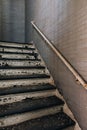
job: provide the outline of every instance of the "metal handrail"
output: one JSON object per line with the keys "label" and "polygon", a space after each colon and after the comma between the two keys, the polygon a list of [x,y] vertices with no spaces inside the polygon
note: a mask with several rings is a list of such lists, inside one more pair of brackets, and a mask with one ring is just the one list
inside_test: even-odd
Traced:
{"label": "metal handrail", "polygon": [[37,26],[34,21],[31,21],[31,23],[32,25],[39,34],[44,40],[51,48],[55,53],[67,67],[72,73],[75,77],[77,82],[78,83],[82,85],[86,90],[87,88],[87,83],[86,82],[74,68],[68,61],[67,59],[66,61],[66,59],[59,50],[55,48],[55,47],[49,39],[48,41],[48,39],[41,31]]}

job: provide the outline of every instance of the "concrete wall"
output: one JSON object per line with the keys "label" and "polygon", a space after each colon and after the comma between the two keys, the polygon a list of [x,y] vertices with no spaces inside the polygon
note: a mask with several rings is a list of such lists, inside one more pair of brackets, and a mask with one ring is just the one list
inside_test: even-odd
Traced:
{"label": "concrete wall", "polygon": [[25,42],[25,0],[0,0],[0,10],[1,8],[0,15],[0,41],[4,41],[17,42]]}
{"label": "concrete wall", "polygon": [[1,1],[0,3],[0,40],[1,38]]}
{"label": "concrete wall", "polygon": [[59,49],[68,60],[83,77],[87,82],[87,0],[26,0],[26,41],[31,41],[33,36],[33,39],[35,43],[42,55],[50,70],[55,80],[55,82],[62,95],[64,96],[68,104],[79,124],[82,129],[83,130],[87,130],[87,91],[81,86],[77,84],[76,85],[75,79],[71,73],[54,53],[46,44],[37,33],[37,32],[32,29],[30,22],[32,20],[34,20],[39,27],[45,34],[50,40],[54,42],[55,47]]}

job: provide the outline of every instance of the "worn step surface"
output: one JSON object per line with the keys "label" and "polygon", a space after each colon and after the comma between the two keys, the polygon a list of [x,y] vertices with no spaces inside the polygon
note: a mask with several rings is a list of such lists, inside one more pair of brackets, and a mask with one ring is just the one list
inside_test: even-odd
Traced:
{"label": "worn step surface", "polygon": [[62,112],[58,112],[60,113],[57,113],[53,115],[43,116],[43,117],[31,120],[25,122],[17,125],[15,125],[8,127],[4,127],[1,129],[0,130],[74,130],[75,122],[71,119],[64,113]]}
{"label": "worn step surface", "polygon": [[[22,52],[20,56],[20,54],[13,54],[15,53],[12,54],[0,53],[0,60],[5,59],[3,58],[7,58],[12,59],[10,58],[17,59],[30,59],[28,58],[32,59],[30,58],[35,59],[35,55],[34,55],[31,53],[23,54]],[[29,54],[30,54],[30,55],[29,56]],[[38,56],[37,57],[38,59]]]}
{"label": "worn step surface", "polygon": [[16,61],[12,60],[4,60],[6,61],[0,60],[0,66],[17,66],[15,67],[20,66],[36,66],[43,65],[43,63],[39,61],[26,61],[28,60],[24,61],[20,61],[16,60],[18,61],[14,60]]}
{"label": "worn step surface", "polygon": [[12,87],[8,88],[1,88],[0,91],[0,95],[14,94],[22,93],[29,92],[35,92],[49,90],[53,90],[57,88],[55,86],[48,83],[43,83],[45,84],[31,85],[25,85],[27,86],[23,85],[15,85],[11,88]]}
{"label": "worn step surface", "polygon": [[4,53],[5,49],[14,49],[15,51],[15,48],[18,52],[19,50],[18,49],[22,49],[22,51],[25,50],[35,50],[34,46],[23,46],[19,47],[17,46],[12,46],[0,45],[0,51],[1,49]]}
{"label": "worn step surface", "polygon": [[47,107],[43,109],[35,110],[31,112],[32,111],[28,112],[17,114],[12,115],[3,117],[0,118],[0,129],[2,127],[16,125],[24,122],[29,120],[41,117],[53,114],[57,113],[61,111],[62,105],[61,107],[59,106],[53,106],[55,107],[51,107],[47,108]]}
{"label": "worn step surface", "polygon": [[26,69],[22,68],[24,69],[0,69],[0,76],[3,76],[1,77],[6,76],[8,76],[15,75],[13,76],[18,75],[27,75],[25,76],[30,75],[34,74],[32,75],[37,74],[49,74],[49,72],[45,69]]}
{"label": "worn step surface", "polygon": [[0,127],[8,126],[13,125],[24,122],[25,121],[40,117],[45,116],[43,115],[48,115],[57,113],[57,112],[61,111],[64,104],[64,102],[60,99],[55,96],[51,96],[42,98],[41,97],[37,98],[29,98],[22,100],[19,102],[16,101],[15,103],[5,104],[3,108],[3,105],[0,105],[1,112],[0,115],[1,116],[0,119]]}
{"label": "worn step surface", "polygon": [[54,96],[50,97],[38,98],[29,98],[22,100],[19,102],[12,103],[8,104],[4,105],[6,104],[2,105],[0,105],[0,117],[7,116],[11,115],[16,114],[27,112],[37,110],[51,107],[56,106],[60,106],[64,105],[64,102],[56,97]]}
{"label": "worn step surface", "polygon": [[13,80],[0,80],[0,90],[2,88],[6,89],[4,88],[12,88],[18,85],[19,86],[25,85],[23,86],[30,85],[36,85],[40,84],[44,83],[42,84],[47,83],[52,83],[53,85],[53,80],[50,78],[43,78],[37,79],[39,78],[36,78],[32,79],[27,79]]}
{"label": "worn step surface", "polygon": [[25,48],[29,47],[33,47],[33,44],[31,43],[16,43],[4,42],[0,42],[0,45],[5,46],[20,47],[24,47]]}
{"label": "worn step surface", "polygon": [[0,75],[0,80],[15,80],[20,79],[18,80],[23,79],[30,79],[39,78],[37,79],[42,78],[50,78],[50,75],[44,74],[33,74],[29,75],[28,73],[28,75],[26,74],[24,75]]}
{"label": "worn step surface", "polygon": [[28,55],[32,56],[33,54],[33,56],[38,55],[38,53],[32,52],[20,52],[16,51],[18,52],[13,51],[15,52],[5,51],[4,52],[0,51],[1,56],[3,54],[9,54],[22,55]]}
{"label": "worn step surface", "polygon": [[1,65],[0,64],[0,69],[45,69],[46,67],[42,65],[35,65],[31,66],[33,65],[29,66],[11,66],[6,63],[5,63]]}
{"label": "worn step surface", "polygon": [[0,58],[0,60],[7,61],[41,61],[41,59],[33,57],[29,56],[31,57],[27,57],[23,58],[24,57],[18,58],[19,57],[7,58],[8,57],[4,58]]}
{"label": "worn step surface", "polygon": [[27,92],[23,93],[25,92],[21,93],[19,93],[4,95],[0,96],[0,105],[4,105],[13,103],[18,102],[19,102],[28,98],[38,98],[43,97],[54,96],[56,91],[55,90],[57,89],[51,89],[47,90],[40,91],[34,92],[36,91],[32,92]]}

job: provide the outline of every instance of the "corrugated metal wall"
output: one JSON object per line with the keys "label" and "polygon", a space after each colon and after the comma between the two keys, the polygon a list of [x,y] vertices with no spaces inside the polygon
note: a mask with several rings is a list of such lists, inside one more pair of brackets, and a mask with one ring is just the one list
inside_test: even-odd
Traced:
{"label": "corrugated metal wall", "polygon": [[65,98],[69,106],[74,114],[80,125],[83,130],[87,130],[87,91],[81,86],[76,84],[74,77],[61,61],[56,56],[49,46],[47,46],[44,42],[39,36],[32,28],[29,22],[29,21],[34,20],[36,23],[49,39],[54,42],[54,44],[63,54],[68,60],[76,69],[83,77],[87,82],[87,0],[26,0],[26,35],[26,41],[31,40],[32,40],[32,36],[36,44],[36,45],[41,53],[49,68],[55,80],[55,82],[57,86]]}
{"label": "corrugated metal wall", "polygon": [[0,14],[0,41],[4,41],[17,42],[25,42],[25,0],[0,0],[0,11],[1,9]]}

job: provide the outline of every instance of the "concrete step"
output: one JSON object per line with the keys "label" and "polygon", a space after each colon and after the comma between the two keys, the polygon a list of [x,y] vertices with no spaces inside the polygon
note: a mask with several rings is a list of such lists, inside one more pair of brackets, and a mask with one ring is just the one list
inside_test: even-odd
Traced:
{"label": "concrete step", "polygon": [[12,61],[10,60],[15,61],[41,61],[41,59],[37,58],[36,60],[34,57],[26,58],[21,58],[23,57],[19,58],[15,57],[13,58],[0,58],[0,60],[6,61],[7,60]]}
{"label": "concrete step", "polygon": [[49,74],[49,72],[45,69],[26,69],[22,68],[24,69],[0,69],[0,76],[5,76],[18,75],[25,75],[28,76],[26,75],[37,74]]}
{"label": "concrete step", "polygon": [[7,52],[9,53],[5,52],[4,53],[0,53],[0,60],[4,60],[5,59],[6,61],[6,57],[8,59],[41,59],[39,55],[37,54],[39,53],[24,53],[20,52],[22,53],[16,52]]}
{"label": "concrete step", "polygon": [[[53,106],[55,107],[50,108],[52,107],[49,108],[38,110],[30,112],[28,112],[20,114],[16,114],[12,116],[9,116],[0,118],[0,126],[1,130],[3,129],[1,128],[5,129],[3,128],[4,126],[6,130],[6,126],[10,126],[19,124],[32,119],[38,118],[43,116],[50,115],[56,113],[58,113],[60,110],[59,106]],[[9,130],[9,128],[7,129]]]}
{"label": "concrete step", "polygon": [[5,46],[18,47],[24,47],[25,48],[31,47],[35,46],[31,43],[16,43],[4,42],[0,42],[0,46]]}
{"label": "concrete step", "polygon": [[45,97],[54,96],[56,92],[56,89],[55,88],[53,89],[50,88],[49,90],[45,90],[45,88],[42,92],[42,90],[38,91],[34,92],[36,91],[31,92],[27,92],[23,93],[25,92],[21,93],[9,94],[0,96],[0,105],[5,105],[17,102],[21,102],[21,101],[26,99],[29,98],[38,98]]}
{"label": "concrete step", "polygon": [[1,81],[4,80],[15,80],[20,79],[18,80],[25,79],[31,79],[38,78],[36,79],[40,78],[38,79],[43,78],[50,78],[50,75],[46,74],[32,74],[28,75],[24,74],[26,75],[22,75],[18,74],[20,75],[0,75],[0,79]]}
{"label": "concrete step", "polygon": [[62,112],[58,112],[60,113],[52,114],[54,115],[45,116],[35,119],[30,120],[23,123],[8,127],[7,127],[0,129],[1,130],[74,130],[75,122],[71,119],[64,113]]}
{"label": "concrete step", "polygon": [[22,100],[18,102],[11,103],[2,105],[0,105],[0,117],[9,116],[10,115],[22,113],[36,110],[41,109],[47,108],[55,106],[59,106],[59,107],[65,104],[64,103],[61,99],[60,99],[54,96],[49,96],[51,97],[46,97],[42,98],[38,97],[40,98],[35,97],[37,98],[27,98]]}
{"label": "concrete step", "polygon": [[11,54],[0,53],[0,60],[6,59],[4,60],[9,59],[38,59],[39,58],[38,54],[37,57],[34,57],[36,56],[31,53],[27,54],[20,53],[22,54],[13,54],[15,53]]}
{"label": "concrete step", "polygon": [[35,52],[30,53],[32,52],[20,52],[16,51],[18,52],[13,51],[15,52],[5,51],[4,52],[0,51],[0,55],[7,54],[14,54],[19,55],[17,54],[22,55],[28,55],[32,56],[33,55],[34,56],[39,54]]}
{"label": "concrete step", "polygon": [[29,50],[21,49],[8,48],[4,48],[0,47],[0,52],[4,53],[5,52],[12,52],[10,53],[14,52],[19,53],[17,52],[22,53],[32,53],[36,51],[34,49],[33,51],[30,47]]}
{"label": "concrete step", "polygon": [[12,49],[15,51],[17,50],[18,51],[23,50],[21,51],[25,50],[25,51],[29,50],[27,51],[31,50],[35,50],[35,47],[33,46],[23,46],[19,47],[15,46],[8,46],[0,45],[0,51],[1,51],[5,52],[5,50],[9,50],[8,51]]}
{"label": "concrete step", "polygon": [[36,61],[26,61],[28,60],[24,61],[20,60],[21,61],[16,60],[18,61],[14,60],[7,60],[3,61],[5,60],[0,60],[0,67],[5,67],[10,66],[8,67],[15,66],[16,67],[21,66],[19,67],[24,66],[42,66],[44,64],[42,62],[38,61],[34,60]]}
{"label": "concrete step", "polygon": [[31,78],[27,79],[22,79],[18,80],[20,79],[12,80],[0,80],[0,89],[3,88],[3,89],[8,88],[12,88],[16,86],[23,86],[21,85],[26,86],[30,85],[28,86],[33,85],[37,85],[47,83],[53,84],[54,83],[52,78],[34,78],[30,79]]}
{"label": "concrete step", "polygon": [[64,102],[58,98],[54,96],[50,97],[38,98],[30,98],[32,99],[28,98],[23,100],[19,102],[12,103],[10,104],[4,105],[4,109],[2,109],[3,105],[0,106],[1,110],[0,117],[1,115],[0,122],[0,127],[9,126],[9,125],[13,125],[24,122],[25,121],[33,119],[47,115],[53,114],[58,112],[61,111],[62,108],[64,104]]}
{"label": "concrete step", "polygon": [[42,84],[34,85],[29,85],[23,86],[25,85],[18,86],[20,85],[15,85],[14,87],[10,88],[0,88],[0,96],[3,95],[13,94],[17,94],[29,92],[34,92],[43,91],[44,92],[46,90],[54,90],[57,88],[55,86],[48,83],[44,84],[46,83]]}

